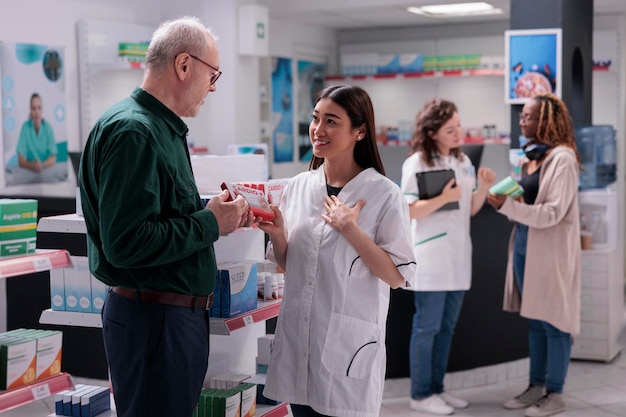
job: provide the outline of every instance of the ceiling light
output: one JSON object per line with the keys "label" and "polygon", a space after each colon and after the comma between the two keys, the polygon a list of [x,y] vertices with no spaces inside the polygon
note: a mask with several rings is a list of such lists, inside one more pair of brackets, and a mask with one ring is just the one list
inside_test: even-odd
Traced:
{"label": "ceiling light", "polygon": [[447,4],[431,5],[416,7],[410,7],[406,9],[412,13],[433,17],[467,16],[497,14],[501,14],[502,10],[494,7],[490,4],[485,2],[473,2],[469,3],[463,3]]}

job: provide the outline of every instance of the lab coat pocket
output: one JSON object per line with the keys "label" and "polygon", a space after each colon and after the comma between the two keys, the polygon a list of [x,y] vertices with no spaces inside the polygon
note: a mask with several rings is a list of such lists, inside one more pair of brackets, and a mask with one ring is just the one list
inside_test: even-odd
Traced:
{"label": "lab coat pocket", "polygon": [[332,313],[321,357],[322,364],[330,373],[358,379],[364,378],[370,375],[373,368],[380,357],[380,353],[383,348],[380,338],[380,330],[376,324],[336,313]]}
{"label": "lab coat pocket", "polygon": [[422,240],[417,242],[415,246],[416,247],[415,254],[418,261],[418,272],[422,274],[433,275],[445,275],[450,261],[448,255],[450,251],[450,247],[451,243],[447,232],[440,230],[436,232],[425,234]]}

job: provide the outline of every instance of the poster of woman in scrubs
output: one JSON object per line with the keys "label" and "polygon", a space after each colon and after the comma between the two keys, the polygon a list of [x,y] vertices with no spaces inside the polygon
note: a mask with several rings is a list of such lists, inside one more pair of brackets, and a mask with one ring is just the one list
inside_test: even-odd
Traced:
{"label": "poster of woman in scrubs", "polygon": [[511,104],[523,104],[531,98],[542,93],[552,93],[560,97],[562,51],[561,44],[561,29],[540,29],[536,30],[509,30],[505,32],[505,61],[506,65],[505,74],[505,86],[506,90],[505,101]]}
{"label": "poster of woman in scrubs", "polygon": [[5,188],[33,184],[66,182],[68,177],[66,113],[65,96],[65,62],[62,48],[47,45],[1,42],[0,47],[0,57],[2,112],[2,158],[4,165],[1,175]]}
{"label": "poster of woman in scrubs", "polygon": [[313,111],[318,94],[325,87],[325,72],[326,64],[300,60],[297,63],[298,77],[298,139],[299,162],[309,162],[312,157],[312,147],[309,135],[309,127]]}

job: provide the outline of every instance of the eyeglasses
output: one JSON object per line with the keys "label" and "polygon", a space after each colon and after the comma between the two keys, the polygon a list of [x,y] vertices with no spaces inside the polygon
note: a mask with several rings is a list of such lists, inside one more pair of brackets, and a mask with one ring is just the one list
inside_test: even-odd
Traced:
{"label": "eyeglasses", "polygon": [[222,73],[219,69],[214,67],[203,60],[191,54],[188,55],[192,57],[192,58],[202,63],[210,68],[216,72],[212,74],[210,81],[210,85],[213,85],[218,80]]}
{"label": "eyeglasses", "polygon": [[538,119],[532,117],[528,114],[519,113],[519,121],[525,123],[527,123],[533,121],[537,121]]}

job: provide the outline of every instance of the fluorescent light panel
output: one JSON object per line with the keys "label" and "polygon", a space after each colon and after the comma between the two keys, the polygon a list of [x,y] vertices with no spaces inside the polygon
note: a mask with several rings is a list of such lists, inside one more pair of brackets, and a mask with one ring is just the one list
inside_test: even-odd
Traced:
{"label": "fluorescent light panel", "polygon": [[434,17],[463,16],[494,14],[502,13],[501,9],[494,8],[491,4],[484,2],[471,2],[469,3],[440,4],[438,5],[429,5],[417,7],[412,7],[406,8],[409,12],[422,15]]}

